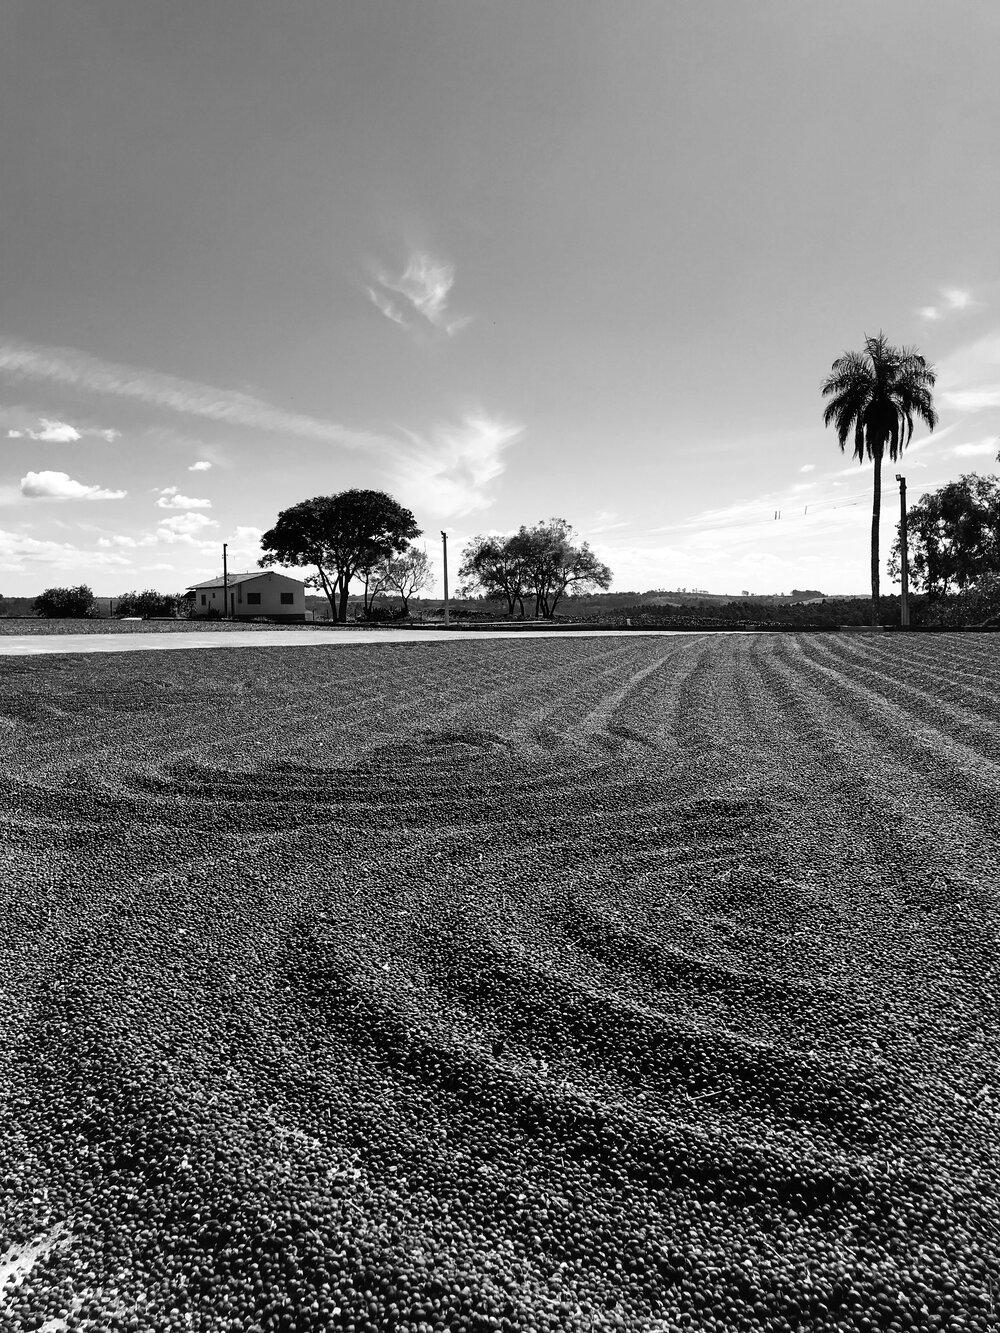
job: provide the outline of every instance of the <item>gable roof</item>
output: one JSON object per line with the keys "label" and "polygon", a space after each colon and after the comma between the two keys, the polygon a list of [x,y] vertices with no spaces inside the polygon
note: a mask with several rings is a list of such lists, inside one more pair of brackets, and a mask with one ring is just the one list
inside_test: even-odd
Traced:
{"label": "gable roof", "polygon": [[[269,570],[257,570],[241,574],[237,573],[229,574],[226,581],[230,587],[240,584],[267,577],[272,575],[298,584],[300,581],[292,579],[288,576]],[[188,586],[188,590],[196,590],[221,588],[225,585],[222,576]]]}

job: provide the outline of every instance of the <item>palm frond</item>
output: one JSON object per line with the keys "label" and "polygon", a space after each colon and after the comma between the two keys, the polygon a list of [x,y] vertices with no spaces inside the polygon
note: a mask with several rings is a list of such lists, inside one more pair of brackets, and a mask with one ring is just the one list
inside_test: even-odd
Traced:
{"label": "palm frond", "polygon": [[823,395],[828,398],[823,417],[825,426],[835,425],[841,450],[853,430],[855,455],[862,461],[887,447],[892,458],[897,458],[912,438],[914,418],[919,416],[932,431],[938,422],[931,393],[936,379],[934,369],[913,346],[898,348],[889,342],[883,330],[875,334],[865,334],[864,352],[847,352],[837,358],[822,386]]}
{"label": "palm frond", "polygon": [[[855,429],[854,454],[857,458],[859,462],[863,462],[865,449],[865,431],[863,414],[859,413],[857,419]],[[843,442],[841,446],[843,449]]]}

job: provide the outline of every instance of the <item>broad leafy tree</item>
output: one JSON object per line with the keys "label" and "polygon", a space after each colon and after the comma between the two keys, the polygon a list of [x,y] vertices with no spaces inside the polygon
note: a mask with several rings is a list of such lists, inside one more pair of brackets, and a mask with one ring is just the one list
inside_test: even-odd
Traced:
{"label": "broad leafy tree", "polygon": [[516,605],[520,607],[520,615],[524,615],[523,600],[528,591],[528,574],[522,555],[511,549],[511,537],[477,535],[464,548],[458,575],[460,582],[459,593],[464,596],[479,594],[492,601],[506,600],[508,616],[513,616]]}
{"label": "broad leafy tree", "polygon": [[921,419],[931,431],[938,421],[931,394],[935,381],[934,369],[914,349],[893,347],[881,332],[876,336],[866,336],[864,351],[847,352],[836,360],[822,386],[822,394],[828,399],[823,418],[825,426],[835,425],[840,448],[844,452],[848,439],[853,439],[853,454],[862,465],[866,457],[874,463],[874,478],[871,545],[872,624],[877,623],[879,588],[879,529],[881,505],[881,466],[885,452],[895,462],[912,437],[915,419]]}
{"label": "broad leafy tree", "polygon": [[524,615],[524,597],[534,596],[534,617],[552,618],[560,599],[569,591],[582,593],[609,588],[612,578],[611,570],[598,559],[586,542],[580,543],[571,525],[564,519],[555,518],[519,530],[509,537],[477,537],[465,549],[459,573],[465,590],[480,590],[485,596],[496,599],[505,598],[511,616],[517,603]]}
{"label": "broad leafy tree", "polygon": [[425,588],[431,580],[431,565],[426,551],[411,545],[404,550],[384,563],[382,569],[384,576],[384,587],[399,595],[403,604],[403,615],[408,614],[410,598]]}
{"label": "broad leafy tree", "polygon": [[275,562],[288,567],[315,567],[315,574],[306,582],[322,589],[328,599],[334,620],[345,623],[350,582],[405,549],[408,542],[421,533],[413,514],[383,491],[353,489],[332,495],[315,497],[281,511],[273,528],[263,534],[260,545],[265,554],[259,563],[262,567]]}
{"label": "broad leafy tree", "polygon": [[59,587],[48,588],[35,598],[32,607],[35,614],[44,618],[89,618],[95,613],[95,601],[92,589],[84,584],[74,587],[63,588]]}
{"label": "broad leafy tree", "polygon": [[[986,575],[1000,573],[1000,477],[967,474],[924,496],[907,510],[907,527],[910,577],[915,587],[936,596],[970,588]],[[890,575],[898,578],[902,556],[898,531],[890,562]]]}
{"label": "broad leafy tree", "polygon": [[402,615],[408,615],[410,598],[427,586],[430,581],[432,571],[427,553],[411,544],[397,554],[387,559],[382,557],[369,567],[359,571],[359,578],[363,580],[364,614],[366,618],[373,615],[375,598],[390,593],[396,593],[403,601]]}
{"label": "broad leafy tree", "polygon": [[612,571],[598,559],[586,542],[580,543],[572,527],[565,519],[553,518],[546,522],[539,522],[530,528],[522,527],[509,542],[516,556],[522,560],[527,576],[528,585],[535,598],[535,617],[553,618],[560,599],[569,591],[582,593],[608,589],[612,580]]}

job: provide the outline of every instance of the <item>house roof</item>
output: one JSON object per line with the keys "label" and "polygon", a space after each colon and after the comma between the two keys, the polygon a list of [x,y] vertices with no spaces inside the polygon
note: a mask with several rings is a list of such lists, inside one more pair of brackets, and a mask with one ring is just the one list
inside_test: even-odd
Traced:
{"label": "house roof", "polygon": [[[243,583],[266,577],[276,573],[276,571],[266,570],[258,570],[245,573],[230,573],[226,581],[230,587]],[[224,587],[224,579],[220,577],[188,586],[188,590],[195,590],[219,588]],[[277,574],[278,578],[289,578],[289,576]],[[288,579],[289,581],[298,582],[297,580]]]}

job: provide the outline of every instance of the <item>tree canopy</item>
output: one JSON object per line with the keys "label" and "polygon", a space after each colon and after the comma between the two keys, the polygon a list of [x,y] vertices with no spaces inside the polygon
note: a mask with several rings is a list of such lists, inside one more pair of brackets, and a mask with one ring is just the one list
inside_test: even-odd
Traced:
{"label": "tree canopy", "polygon": [[260,538],[264,555],[259,563],[262,567],[274,562],[286,566],[315,567],[316,573],[306,582],[321,588],[328,598],[335,621],[346,622],[349,585],[354,578],[405,549],[408,542],[421,534],[413,514],[383,491],[352,489],[332,495],[314,497],[280,512],[276,524]]}
{"label": "tree canopy", "polygon": [[505,600],[507,604],[508,615],[513,616],[515,607],[519,605],[523,617],[524,612],[523,599],[527,592],[527,572],[522,555],[511,549],[511,537],[477,535],[465,546],[458,574],[461,584],[459,591],[463,596],[479,593],[491,601]]}
{"label": "tree canopy", "polygon": [[140,592],[134,591],[122,593],[115,600],[115,613],[119,616],[140,616],[144,618],[176,616],[184,600],[183,594],[163,594],[151,589]]}
{"label": "tree canopy", "polygon": [[426,551],[411,545],[397,555],[383,562],[384,586],[400,596],[402,601],[404,614],[408,613],[409,599],[429,584],[432,572],[429,558]]}
{"label": "tree canopy", "polygon": [[853,438],[853,454],[861,464],[866,456],[874,462],[873,506],[871,536],[871,579],[873,623],[877,619],[879,588],[879,526],[881,503],[881,464],[885,451],[894,462],[912,438],[915,419],[921,419],[932,431],[938,421],[931,393],[936,380],[934,370],[914,348],[892,346],[881,332],[876,336],[866,335],[864,352],[847,352],[833,362],[831,372],[821,386],[822,395],[828,398],[823,417],[825,427],[834,424],[842,453],[849,438]]}
{"label": "tree canopy", "polygon": [[573,528],[565,519],[554,518],[522,528],[508,537],[477,537],[465,547],[459,573],[465,589],[481,591],[487,598],[507,600],[508,614],[513,615],[516,604],[524,615],[524,597],[534,596],[534,615],[551,619],[561,598],[570,590],[579,593],[609,588],[612,578],[612,571],[599,560],[586,542],[580,543]]}
{"label": "tree canopy", "polygon": [[[986,575],[1000,573],[1000,477],[967,474],[924,496],[907,510],[907,529],[910,578],[917,589],[939,596],[955,591],[963,591],[977,583]],[[901,558],[900,536],[897,530],[889,567],[891,577],[899,576]]]}
{"label": "tree canopy", "polygon": [[74,587],[53,587],[45,590],[35,598],[32,607],[35,614],[44,618],[86,618],[94,615],[95,603],[93,591],[89,586],[81,585]]}

